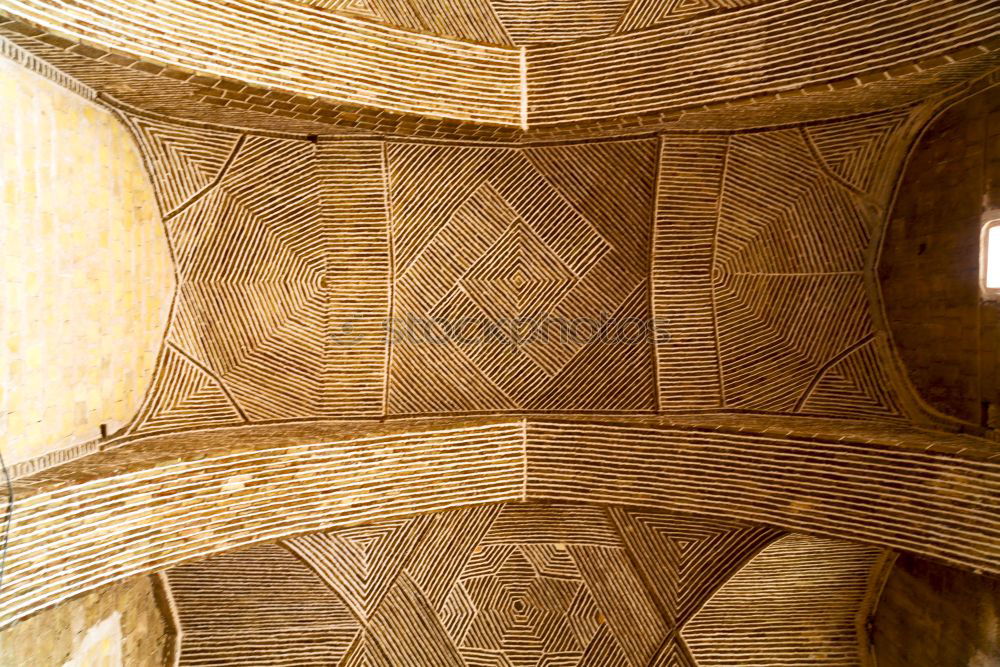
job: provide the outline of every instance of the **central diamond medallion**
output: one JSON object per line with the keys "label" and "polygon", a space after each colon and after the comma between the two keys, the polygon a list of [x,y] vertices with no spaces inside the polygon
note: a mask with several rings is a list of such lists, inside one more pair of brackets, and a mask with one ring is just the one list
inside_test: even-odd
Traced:
{"label": "central diamond medallion", "polygon": [[519,220],[513,223],[499,240],[477,260],[461,281],[462,287],[500,329],[514,340],[521,340],[550,313],[566,293],[577,283],[578,279],[557,254],[547,246],[529,226]]}

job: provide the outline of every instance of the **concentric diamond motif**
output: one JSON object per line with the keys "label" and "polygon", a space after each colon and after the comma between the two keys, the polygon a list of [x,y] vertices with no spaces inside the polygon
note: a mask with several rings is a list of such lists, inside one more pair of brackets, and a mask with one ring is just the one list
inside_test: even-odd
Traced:
{"label": "concentric diamond motif", "polygon": [[546,316],[568,290],[576,284],[577,278],[556,253],[551,250],[522,220],[516,220],[506,232],[473,266],[460,283],[465,290],[499,328],[513,340],[523,340],[534,324]]}
{"label": "concentric diamond motif", "polygon": [[389,148],[387,154],[392,210],[393,317],[398,333],[392,340],[386,401],[388,413],[405,414],[525,410],[647,410],[655,406],[653,343],[614,345],[607,339],[619,322],[649,319],[650,208],[655,190],[656,143],[644,142],[521,149],[423,146]]}

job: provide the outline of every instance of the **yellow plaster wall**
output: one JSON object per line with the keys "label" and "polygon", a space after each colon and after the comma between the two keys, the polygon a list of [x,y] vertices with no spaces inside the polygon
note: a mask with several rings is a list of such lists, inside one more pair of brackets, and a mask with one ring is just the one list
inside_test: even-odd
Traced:
{"label": "yellow plaster wall", "polygon": [[0,341],[0,446],[8,466],[98,438],[101,422],[113,432],[134,414],[150,381],[174,289],[172,263],[154,195],[138,151],[126,129],[109,112],[9,60],[0,58]]}

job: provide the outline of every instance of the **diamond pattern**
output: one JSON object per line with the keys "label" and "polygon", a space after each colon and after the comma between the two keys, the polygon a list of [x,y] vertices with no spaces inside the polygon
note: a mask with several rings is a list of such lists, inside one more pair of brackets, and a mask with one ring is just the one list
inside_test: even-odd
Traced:
{"label": "diamond pattern", "polygon": [[[493,148],[391,147],[387,152],[392,220],[394,281],[393,320],[410,335],[397,336],[392,347],[387,403],[390,414],[562,408],[566,403],[598,410],[646,410],[654,406],[652,344],[630,346],[602,345],[601,328],[615,317],[648,319],[649,214],[653,191],[655,144],[641,142],[609,146],[601,145],[567,153],[563,148],[522,150]],[[637,170],[645,175],[637,188],[634,178],[614,189],[614,198],[604,195],[608,183],[618,183],[615,176]]]}
{"label": "diamond pattern", "polygon": [[462,286],[489,316],[494,323],[515,340],[523,340],[537,320],[548,315],[561,298],[577,283],[576,277],[555,253],[522,221],[517,220],[498,243],[483,255],[461,282]]}

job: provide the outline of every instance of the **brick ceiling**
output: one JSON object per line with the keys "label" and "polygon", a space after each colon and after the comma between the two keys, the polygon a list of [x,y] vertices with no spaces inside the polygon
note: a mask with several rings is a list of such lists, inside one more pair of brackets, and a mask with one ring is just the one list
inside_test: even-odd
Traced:
{"label": "brick ceiling", "polygon": [[[0,49],[111,111],[134,134],[155,190],[179,280],[155,378],[135,419],[97,454],[18,479],[3,600],[7,622],[119,578],[167,569],[185,636],[181,664],[238,663],[262,640],[278,657],[302,650],[303,664],[378,665],[440,664],[575,665],[857,664],[863,614],[889,549],[904,549],[966,568],[998,572],[996,447],[974,438],[921,428],[946,426],[920,402],[894,355],[873,270],[898,175],[919,129],[950,100],[997,81],[997,1],[793,0],[466,0],[447,9],[429,0],[74,2],[0,0]],[[538,339],[532,323],[544,319],[590,325],[586,337]],[[614,337],[623,322],[655,328],[655,335],[626,341]]]}

